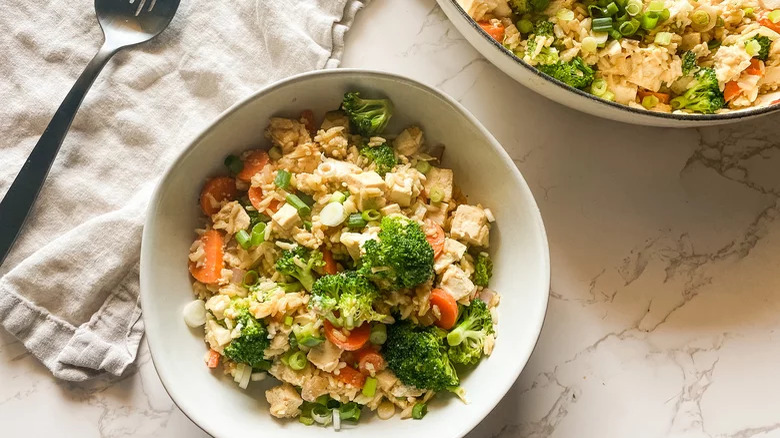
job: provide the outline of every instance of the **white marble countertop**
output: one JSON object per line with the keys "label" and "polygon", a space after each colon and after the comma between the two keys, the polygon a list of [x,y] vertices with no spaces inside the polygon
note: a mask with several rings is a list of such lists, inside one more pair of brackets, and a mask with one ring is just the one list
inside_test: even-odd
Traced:
{"label": "white marble countertop", "polygon": [[[509,151],[536,196],[549,233],[553,271],[549,311],[541,339],[524,373],[497,408],[469,437],[707,437],[762,438],[780,437],[780,343],[775,332],[780,326],[780,148],[780,119],[771,116],[751,123],[712,129],[676,130],[637,127],[602,120],[564,108],[519,85],[484,60],[459,35],[432,0],[376,0],[358,16],[357,26],[350,32],[343,66],[389,70],[435,85],[465,104]],[[0,331],[0,422],[3,436],[110,437],[195,437],[206,436],[173,405],[160,383],[144,344],[137,364],[123,378],[76,384],[57,381],[8,334]]]}

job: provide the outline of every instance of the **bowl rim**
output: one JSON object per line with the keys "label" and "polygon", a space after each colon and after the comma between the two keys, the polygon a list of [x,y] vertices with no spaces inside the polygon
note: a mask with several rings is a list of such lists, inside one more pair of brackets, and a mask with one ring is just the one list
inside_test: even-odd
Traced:
{"label": "bowl rim", "polygon": [[736,120],[772,113],[780,110],[780,104],[761,107],[754,107],[717,114],[702,114],[670,113],[642,110],[615,102],[602,99],[584,91],[570,86],[541,72],[518,57],[493,38],[476,23],[460,5],[457,0],[438,0],[439,2],[448,1],[452,4],[463,19],[475,30],[494,47],[517,64],[529,72],[560,88],[564,89],[600,105],[629,112],[634,114],[668,120],[687,121],[713,121]]}
{"label": "bowl rim", "polygon": [[[142,237],[140,256],[140,295],[142,310],[147,304],[151,305],[152,288],[147,273],[152,267],[149,262],[150,242],[154,220],[153,213],[160,200],[162,189],[168,181],[178,163],[218,125],[231,115],[261,96],[279,88],[316,77],[330,75],[374,77],[400,82],[405,85],[419,88],[432,94],[448,103],[471,123],[490,144],[503,161],[511,163],[510,168],[511,176],[516,179],[525,195],[532,201],[535,225],[541,238],[540,242],[542,254],[541,267],[541,278],[546,292],[543,296],[543,310],[531,325],[537,336],[532,345],[525,349],[506,375],[511,376],[511,380],[504,378],[505,386],[494,394],[492,401],[482,405],[458,433],[456,438],[462,438],[483,421],[506,395],[515,383],[528,362],[539,341],[549,307],[549,297],[551,274],[549,243],[539,207],[527,183],[509,155],[501,145],[473,114],[453,98],[438,89],[402,75],[375,70],[355,68],[340,68],[305,72],[276,81],[239,100],[221,113],[179,152],[168,165],[154,189],[147,208]],[[218,431],[212,425],[198,421],[188,407],[184,407],[178,402],[169,388],[169,374],[158,365],[155,352],[162,348],[154,335],[149,336],[150,330],[155,325],[146,319],[146,313],[142,312],[146,329],[145,333],[152,363],[165,391],[179,410],[194,424],[203,431],[213,436],[220,436]]]}

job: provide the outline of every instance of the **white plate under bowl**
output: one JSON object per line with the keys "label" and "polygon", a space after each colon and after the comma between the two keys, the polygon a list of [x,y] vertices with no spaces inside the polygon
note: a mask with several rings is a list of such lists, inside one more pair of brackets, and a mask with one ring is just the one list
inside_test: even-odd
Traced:
{"label": "white plate under bowl", "polygon": [[227,110],[182,152],[164,176],[151,201],[143,236],[141,259],[141,296],[148,342],[157,372],[172,399],[190,419],[213,436],[234,438],[248,436],[298,437],[331,434],[334,430],[305,426],[295,421],[278,421],[270,416],[263,391],[271,385],[273,378],[251,383],[248,390],[242,390],[219,369],[213,372],[204,365],[203,329],[191,330],[182,322],[182,309],[193,297],[186,261],[191,243],[195,239],[194,229],[203,223],[197,200],[205,178],[224,173],[223,157],[249,148],[269,147],[262,134],[270,116],[295,117],[306,108],[318,115],[338,107],[345,91],[358,90],[365,96],[387,96],[393,100],[396,110],[388,131],[396,132],[413,123],[422,126],[428,143],[446,145],[443,164],[455,170],[455,180],[472,202],[479,202],[492,208],[498,223],[492,228],[490,250],[496,259],[492,287],[501,293],[499,333],[494,353],[461,379],[471,403],[466,406],[450,394],[441,394],[431,403],[428,415],[421,421],[393,419],[385,422],[367,414],[357,427],[342,429],[339,436],[383,438],[404,436],[461,437],[481,421],[501,399],[525,366],[540,333],[547,306],[550,276],[548,247],[542,219],[530,190],[506,152],[472,115],[454,100],[429,87],[402,77],[376,72],[343,69],[304,74],[273,84]]}
{"label": "white plate under bowl", "polygon": [[[523,85],[556,102],[586,113],[605,118],[628,123],[651,126],[682,128],[687,127],[698,127],[730,123],[752,119],[780,110],[779,104],[733,111],[721,114],[672,114],[648,111],[597,98],[589,93],[572,87],[549,77],[523,61],[486,33],[459,5],[457,0],[436,0],[452,23],[471,45],[489,61],[505,73]],[[764,98],[768,102],[779,98],[780,92]]]}

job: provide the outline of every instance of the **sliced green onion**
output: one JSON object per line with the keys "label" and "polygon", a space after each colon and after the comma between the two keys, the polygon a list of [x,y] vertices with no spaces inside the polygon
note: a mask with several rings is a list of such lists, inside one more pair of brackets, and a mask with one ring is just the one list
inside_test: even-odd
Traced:
{"label": "sliced green onion", "polygon": [[349,215],[347,220],[347,224],[349,228],[364,228],[367,224],[366,219],[365,221],[360,213],[353,213]]}
{"label": "sliced green onion", "polygon": [[227,167],[231,174],[235,175],[239,173],[243,170],[244,162],[237,156],[233,155],[229,155],[225,158],[224,165]]}
{"label": "sliced green onion", "polygon": [[299,422],[305,425],[310,426],[314,424],[314,422],[313,418],[301,415],[298,419],[299,419]]}
{"label": "sliced green onion", "polygon": [[533,24],[530,20],[526,19],[522,19],[517,22],[517,27],[519,31],[523,34],[528,34],[532,32],[533,28]]}
{"label": "sliced green onion", "polygon": [[592,4],[587,7],[587,11],[589,16],[595,18],[604,16],[604,12],[601,7],[596,4]]}
{"label": "sliced green onion", "polygon": [[691,15],[691,19],[694,24],[701,26],[705,26],[709,24],[710,20],[710,16],[707,12],[702,10],[698,10]]}
{"label": "sliced green onion", "polygon": [[427,174],[430,170],[432,166],[431,166],[429,162],[422,160],[421,160],[416,163],[415,167],[420,173]]}
{"label": "sliced green onion", "polygon": [[629,0],[626,5],[625,9],[628,15],[633,16],[631,17],[638,15],[642,10],[643,5],[641,0]]}
{"label": "sliced green onion", "polygon": [[613,17],[614,21],[618,22],[616,23],[621,23],[627,21],[631,18],[627,13],[623,13]]}
{"label": "sliced green onion", "polygon": [[293,317],[289,315],[287,316],[286,316],[284,320],[284,324],[289,327],[290,326],[292,326],[293,322]]}
{"label": "sliced green onion", "polygon": [[575,15],[573,11],[569,9],[563,8],[556,13],[557,18],[564,21],[570,21],[574,19]]}
{"label": "sliced green onion", "polygon": [[282,153],[280,148],[275,146],[276,147],[272,147],[269,151],[269,157],[273,160],[278,160],[282,157]]}
{"label": "sliced green onion", "polygon": [[603,18],[594,18],[592,21],[592,30],[595,32],[608,32],[613,29],[612,26],[612,17],[605,17]]}
{"label": "sliced green onion", "polygon": [[[670,13],[669,9],[666,9],[666,8],[662,10],[659,17],[659,20],[663,22],[664,21],[668,20],[670,17]],[[719,16],[719,20],[723,21],[721,20]]]}
{"label": "sliced green onion", "polygon": [[313,407],[311,413],[313,420],[319,424],[326,425],[330,424],[332,420],[332,415],[330,410],[326,407],[318,404]]}
{"label": "sliced green onion", "polygon": [[435,187],[431,189],[430,194],[430,198],[431,202],[435,203],[439,203],[443,201],[444,195],[444,193],[442,189],[438,187]]}
{"label": "sliced green onion", "polygon": [[581,45],[581,49],[586,52],[593,53],[597,52],[597,48],[598,44],[595,38],[590,36],[589,36],[582,38]]}
{"label": "sliced green onion", "polygon": [[254,369],[262,370],[265,371],[269,370],[271,366],[271,362],[266,360],[260,360],[262,361],[255,362],[253,368]]}
{"label": "sliced green onion", "polygon": [[616,3],[614,2],[610,2],[603,10],[603,12],[605,16],[612,16],[618,13],[619,9]]}
{"label": "sliced green onion", "polygon": [[251,243],[250,241],[250,237],[249,233],[245,230],[240,230],[234,235],[235,239],[242,248],[246,250],[250,248]]}
{"label": "sliced green onion", "polygon": [[412,418],[418,420],[423,418],[427,413],[427,404],[423,403],[418,403],[414,405],[412,412]]}
{"label": "sliced green onion", "polygon": [[288,357],[288,364],[290,368],[294,370],[299,371],[305,368],[308,362],[304,353],[300,351],[296,351]]}
{"label": "sliced green onion", "polygon": [[303,221],[303,228],[307,231],[311,231],[312,227],[312,222],[310,221]]}
{"label": "sliced green onion", "polygon": [[324,207],[320,212],[320,222],[324,225],[330,227],[335,227],[341,225],[347,217],[347,215],[344,207],[341,203],[335,202],[331,202]]}
{"label": "sliced green onion", "polygon": [[616,40],[618,40],[622,38],[622,34],[616,29],[611,29],[609,32],[610,37],[611,37]]}
{"label": "sliced green onion", "polygon": [[258,282],[259,278],[259,276],[257,272],[253,270],[248,270],[244,275],[243,280],[243,284],[246,288],[247,287],[254,285]]}
{"label": "sliced green onion", "polygon": [[743,11],[744,15],[752,15],[754,11],[754,9],[750,7],[746,8],[744,8]]}
{"label": "sliced green onion", "polygon": [[297,195],[290,193],[286,195],[286,201],[295,208],[298,212],[299,216],[304,217],[308,217],[311,213],[311,208],[302,201]]}
{"label": "sliced green onion", "polygon": [[340,192],[337,191],[332,194],[329,200],[329,203],[344,203],[347,198],[347,197],[344,193]]}
{"label": "sliced green onion", "polygon": [[606,91],[603,95],[600,96],[602,99],[610,101],[614,101],[615,99],[615,95],[614,93],[610,91]]}
{"label": "sliced green onion", "polygon": [[673,36],[674,35],[670,32],[658,32],[655,36],[654,43],[656,44],[665,46],[670,44]]}
{"label": "sliced green onion", "polygon": [[642,99],[641,103],[644,108],[648,109],[648,110],[653,108],[658,105],[659,101],[658,97],[657,97],[653,95],[647,95]]}
{"label": "sliced green onion", "polygon": [[721,41],[717,40],[711,40],[707,42],[707,45],[709,50],[713,50],[717,48],[721,45]]}
{"label": "sliced green onion", "polygon": [[381,345],[385,343],[387,339],[387,330],[385,324],[376,324],[371,327],[369,341],[373,344],[377,345]]}
{"label": "sliced green onion", "polygon": [[312,348],[324,342],[325,341],[321,338],[310,335],[306,335],[301,339],[297,342],[301,345]]}
{"label": "sliced green onion", "polygon": [[661,12],[665,7],[665,2],[662,0],[654,0],[649,3],[647,11],[651,12]]}
{"label": "sliced green onion", "polygon": [[329,395],[327,394],[325,394],[320,396],[316,399],[316,403],[325,406],[327,406],[327,404],[330,399]]}
{"label": "sliced green onion", "polygon": [[314,198],[310,195],[306,193],[298,192],[297,195],[306,205],[310,207],[314,205],[316,203],[315,202]]}
{"label": "sliced green onion", "polygon": [[255,224],[251,231],[250,244],[253,248],[254,247],[258,246],[264,242],[265,234],[266,224],[262,222]]}
{"label": "sliced green onion", "polygon": [[354,402],[349,402],[339,407],[339,416],[341,420],[345,420],[358,421],[360,417],[361,411],[361,406]]}
{"label": "sliced green onion", "polygon": [[277,170],[277,174],[274,181],[274,183],[276,186],[286,190],[290,187],[291,173],[283,169]]}
{"label": "sliced green onion", "polygon": [[593,81],[591,85],[591,93],[599,97],[604,95],[607,91],[608,83],[602,78],[598,78]]}
{"label": "sliced green onion", "polygon": [[630,36],[636,33],[639,28],[640,22],[633,17],[631,20],[621,23],[618,30],[624,36]]}
{"label": "sliced green onion", "polygon": [[367,222],[377,221],[381,219],[381,215],[380,212],[374,209],[371,209],[363,211],[361,217]]}
{"label": "sliced green onion", "polygon": [[717,16],[716,23],[716,27],[721,27],[725,26],[725,22],[721,16]]}
{"label": "sliced green onion", "polygon": [[372,397],[376,394],[377,382],[376,378],[371,377],[367,377],[364,385],[362,390],[362,394],[367,397]]}
{"label": "sliced green onion", "polygon": [[745,48],[746,52],[752,57],[756,56],[760,51],[761,47],[760,43],[755,39],[751,39],[746,43]]}
{"label": "sliced green onion", "polygon": [[654,29],[657,25],[658,21],[658,15],[654,14],[645,14],[641,16],[640,21],[641,27],[646,30],[650,30]]}
{"label": "sliced green onion", "polygon": [[780,9],[775,9],[768,14],[767,17],[772,23],[776,23],[780,22]]}

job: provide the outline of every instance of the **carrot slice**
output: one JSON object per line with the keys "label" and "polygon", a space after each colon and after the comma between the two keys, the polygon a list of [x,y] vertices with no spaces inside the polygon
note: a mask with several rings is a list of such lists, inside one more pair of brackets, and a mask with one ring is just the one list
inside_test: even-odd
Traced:
{"label": "carrot slice", "polygon": [[200,237],[205,253],[204,262],[199,266],[195,263],[190,261],[189,265],[189,269],[193,277],[200,282],[208,284],[217,282],[221,277],[221,272],[224,267],[223,252],[223,237],[221,233],[215,230],[208,230]]}
{"label": "carrot slice", "polygon": [[366,378],[364,375],[355,369],[347,365],[346,367],[339,369],[339,374],[334,376],[340,381],[348,385],[353,386],[357,388],[361,388],[364,386]]}
{"label": "carrot slice", "polygon": [[727,102],[730,101],[736,97],[741,93],[741,89],[736,81],[730,81],[725,84],[724,93],[724,98]]}
{"label": "carrot slice", "polygon": [[647,90],[638,90],[637,94],[639,98],[640,103],[644,97],[651,96],[655,96],[661,103],[668,104],[670,100],[670,95],[667,93],[658,92],[654,92]]}
{"label": "carrot slice", "polygon": [[301,114],[301,118],[304,125],[306,129],[309,133],[314,134],[316,129],[314,123],[314,113],[310,110],[304,110]]}
{"label": "carrot slice", "polygon": [[200,196],[200,203],[203,213],[209,216],[219,211],[220,208],[219,204],[224,200],[234,200],[238,195],[235,180],[230,177],[217,177],[209,180],[205,183]]}
{"label": "carrot slice", "polygon": [[220,358],[220,354],[216,351],[212,349],[209,351],[209,355],[207,361],[207,367],[212,369],[217,367],[219,363]]}
{"label": "carrot slice", "polygon": [[750,66],[745,69],[745,71],[747,74],[759,76],[762,75],[762,70],[763,62],[760,60],[756,58],[751,58],[751,62]]}
{"label": "carrot slice", "polygon": [[366,346],[355,352],[355,358],[358,362],[358,370],[365,375],[370,375],[380,371],[384,369],[386,365],[383,358],[373,346]]}
{"label": "carrot slice", "polygon": [[347,333],[341,329],[334,327],[329,321],[325,320],[324,323],[324,330],[326,338],[332,343],[343,350],[350,351],[354,351],[359,349],[365,345],[368,341],[370,336],[370,325],[365,323]]}
{"label": "carrot slice", "polygon": [[759,20],[759,24],[768,28],[776,32],[780,33],[780,22],[776,23],[774,23],[766,17],[764,17]]}
{"label": "carrot slice", "polygon": [[[264,193],[260,187],[251,187],[248,191],[248,196],[249,200],[253,207],[259,211],[261,211],[261,203],[264,199]],[[278,200],[274,199],[269,203],[267,208],[274,212],[278,211],[280,204]]]}
{"label": "carrot slice", "polygon": [[327,275],[333,275],[337,273],[337,265],[330,250],[324,248],[322,251],[324,263],[325,263],[324,269]]}
{"label": "carrot slice", "polygon": [[443,251],[445,239],[445,234],[441,226],[440,226],[430,219],[426,219],[424,228],[427,240],[433,249],[434,253],[434,259],[438,258]]}
{"label": "carrot slice", "polygon": [[268,153],[264,150],[257,149],[250,152],[246,155],[243,161],[243,169],[237,174],[237,178],[243,181],[249,182],[254,175],[262,170],[269,161]]}
{"label": "carrot slice", "polygon": [[438,307],[440,315],[434,324],[443,329],[448,330],[455,326],[458,315],[458,307],[456,301],[450,294],[443,290],[438,288],[431,291],[430,300],[430,305]]}
{"label": "carrot slice", "polygon": [[478,23],[483,30],[494,39],[497,41],[502,42],[504,37],[505,31],[504,26],[499,24],[495,25],[488,21],[482,21]]}

